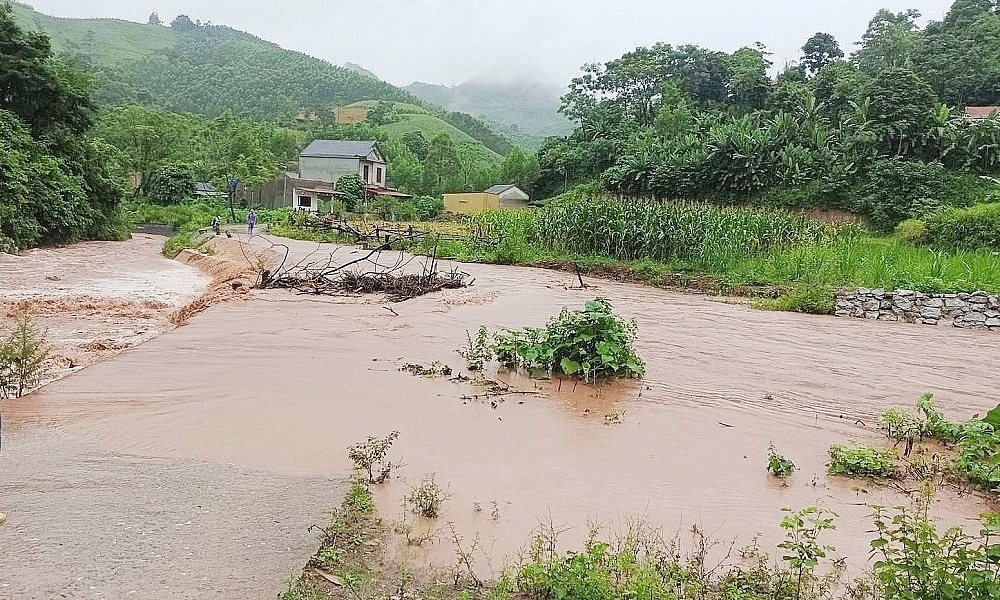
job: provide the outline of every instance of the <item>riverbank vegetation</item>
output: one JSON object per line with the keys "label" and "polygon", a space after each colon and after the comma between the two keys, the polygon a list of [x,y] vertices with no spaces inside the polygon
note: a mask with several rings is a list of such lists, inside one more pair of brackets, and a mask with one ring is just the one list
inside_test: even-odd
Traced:
{"label": "riverbank vegetation", "polygon": [[15,252],[43,243],[66,243],[84,239],[119,239],[128,233],[118,209],[122,197],[121,168],[113,148],[90,133],[94,120],[94,107],[89,97],[91,81],[87,74],[53,54],[48,36],[23,31],[15,22],[10,4],[0,4],[0,116],[0,252]]}
{"label": "riverbank vegetation", "polygon": [[[662,529],[642,520],[630,519],[617,528],[593,523],[582,549],[562,550],[559,527],[539,525],[518,558],[489,579],[483,577],[478,538],[466,539],[451,526],[435,530],[428,538],[412,535],[412,529],[381,517],[367,484],[358,478],[351,484],[340,507],[334,511],[330,525],[322,530],[319,549],[299,577],[290,582],[281,600],[315,600],[321,598],[430,598],[444,600],[625,600],[636,597],[663,600],[903,600],[925,598],[986,600],[1000,594],[1000,517],[984,514],[982,525],[970,532],[958,527],[940,531],[928,514],[934,488],[928,480],[911,507],[873,508],[871,549],[876,560],[867,573],[852,580],[845,578],[844,562],[823,539],[825,531],[836,529],[837,515],[822,508],[783,509],[779,525],[785,537],[777,546],[781,558],[772,557],[755,541],[743,548],[709,556],[714,549],[733,546],[707,537],[695,526],[690,540],[666,536]],[[454,563],[431,568],[419,552],[431,540],[454,547]],[[424,519],[436,519],[442,510],[438,500]],[[433,499],[442,498],[438,487]]]}

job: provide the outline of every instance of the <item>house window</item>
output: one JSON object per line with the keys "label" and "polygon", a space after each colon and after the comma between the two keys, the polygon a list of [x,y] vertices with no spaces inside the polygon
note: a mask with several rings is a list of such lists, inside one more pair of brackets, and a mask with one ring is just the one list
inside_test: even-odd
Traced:
{"label": "house window", "polygon": [[363,166],[363,178],[366,184],[367,183],[371,183],[370,180],[370,168],[367,164]]}
{"label": "house window", "polygon": [[382,177],[383,171],[381,167],[377,167],[376,170],[376,181],[374,181],[378,184],[381,184],[383,180]]}
{"label": "house window", "polygon": [[312,198],[309,196],[299,196],[298,207],[300,208],[312,208]]}

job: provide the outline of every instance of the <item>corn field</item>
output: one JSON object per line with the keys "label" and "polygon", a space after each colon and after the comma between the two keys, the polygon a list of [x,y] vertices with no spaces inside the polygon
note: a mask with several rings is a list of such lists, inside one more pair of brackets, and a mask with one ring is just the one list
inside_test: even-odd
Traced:
{"label": "corn field", "polygon": [[527,243],[538,244],[556,252],[598,255],[620,260],[653,260],[664,262],[679,260],[727,263],[750,256],[757,256],[803,244],[819,242],[824,236],[824,226],[817,222],[780,211],[745,208],[720,208],[701,205],[608,198],[590,199],[562,199],[536,212],[487,213],[480,216],[478,221],[493,232],[520,237]]}

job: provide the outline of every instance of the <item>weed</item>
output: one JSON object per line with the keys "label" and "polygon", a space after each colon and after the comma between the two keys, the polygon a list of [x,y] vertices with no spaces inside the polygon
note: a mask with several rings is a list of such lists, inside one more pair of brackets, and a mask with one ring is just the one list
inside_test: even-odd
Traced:
{"label": "weed", "polygon": [[485,326],[481,326],[475,339],[475,341],[467,330],[467,347],[456,351],[466,360],[469,370],[474,371],[481,371],[487,362],[491,361],[495,357],[488,331]]}
{"label": "weed", "polygon": [[888,478],[896,477],[899,473],[896,461],[896,453],[890,450],[883,450],[870,446],[860,446],[849,448],[842,445],[832,445],[829,450],[830,458],[828,473],[855,477]]}
{"label": "weed", "polygon": [[626,322],[612,313],[610,302],[602,297],[586,302],[584,310],[570,310],[565,308],[542,329],[531,328],[499,334],[494,337],[494,349],[501,365],[512,369],[523,368],[533,375],[552,372],[591,381],[619,376],[640,378],[645,372],[645,366],[632,347],[636,332],[635,322]]}
{"label": "weed", "polygon": [[383,438],[368,436],[367,440],[349,447],[349,457],[354,463],[356,470],[367,474],[367,482],[374,484],[382,483],[388,479],[391,470],[399,467],[400,463],[393,463],[387,459],[388,452],[392,445],[399,435],[399,431],[394,431]]}
{"label": "weed", "polygon": [[768,450],[768,471],[773,475],[779,478],[787,485],[787,480],[792,474],[796,467],[789,459],[778,453],[774,445],[770,444]]}
{"label": "weed", "polygon": [[452,374],[452,370],[449,366],[438,361],[435,361],[426,366],[418,364],[406,363],[401,370],[407,371],[414,375],[430,378],[449,376]]}
{"label": "weed", "polygon": [[931,496],[926,490],[913,509],[898,506],[892,515],[883,507],[875,506],[874,523],[878,537],[871,541],[872,554],[878,558],[874,566],[874,573],[883,590],[885,600],[905,600],[926,598],[984,600],[1000,597],[1000,515],[984,515],[984,522],[978,536],[969,535],[957,526],[940,533],[927,514]]}
{"label": "weed", "polygon": [[808,507],[797,512],[787,508],[782,509],[786,514],[781,523],[781,527],[786,530],[786,539],[777,546],[788,553],[781,557],[787,562],[796,575],[796,598],[800,598],[802,593],[803,578],[811,576],[820,559],[825,558],[827,552],[836,550],[833,546],[819,544],[817,540],[821,531],[836,529],[833,519],[837,514],[816,507]]}
{"label": "weed", "polygon": [[0,398],[20,397],[39,384],[45,373],[45,361],[50,353],[43,334],[34,325],[27,312],[20,315],[13,329],[5,340],[0,340]]}
{"label": "weed", "polygon": [[417,515],[427,518],[435,518],[439,516],[441,504],[445,501],[446,495],[444,491],[435,480],[435,474],[432,473],[424,477],[419,486],[413,489],[410,494],[405,497],[405,502],[410,506],[410,511]]}

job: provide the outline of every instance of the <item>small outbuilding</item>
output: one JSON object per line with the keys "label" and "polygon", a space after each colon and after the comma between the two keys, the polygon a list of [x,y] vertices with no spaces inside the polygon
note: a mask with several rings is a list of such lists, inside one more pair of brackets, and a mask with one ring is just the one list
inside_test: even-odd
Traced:
{"label": "small outbuilding", "polygon": [[512,210],[528,208],[528,195],[514,185],[496,185],[483,192],[444,194],[444,211],[456,214],[471,214],[487,210],[512,209]]}
{"label": "small outbuilding", "polygon": [[495,194],[501,198],[501,208],[526,208],[531,196],[513,184],[500,184],[488,188],[485,192],[489,194]]}

